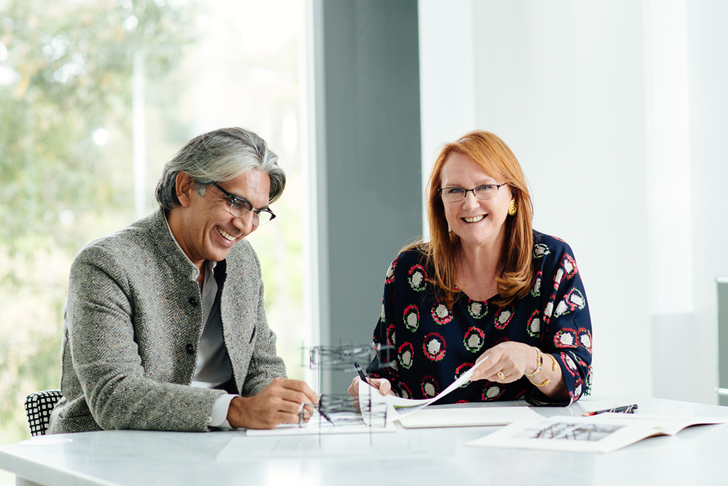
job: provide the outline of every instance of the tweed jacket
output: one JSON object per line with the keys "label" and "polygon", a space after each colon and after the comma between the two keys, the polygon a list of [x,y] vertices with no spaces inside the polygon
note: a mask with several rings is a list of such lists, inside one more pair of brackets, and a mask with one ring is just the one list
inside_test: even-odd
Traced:
{"label": "tweed jacket", "polygon": [[[62,343],[61,398],[51,415],[48,433],[62,433],[110,429],[138,429],[192,431],[205,431],[213,404],[224,391],[189,387],[195,369],[203,319],[201,291],[193,278],[195,267],[173,241],[161,208],[110,236],[90,242],[79,252],[71,267],[68,296],[65,308]],[[285,366],[276,353],[276,338],[266,322],[260,264],[254,251],[246,239],[236,243],[216,269],[225,272],[220,307],[224,342],[229,355],[237,388],[243,396],[256,395],[276,377],[285,377]]]}

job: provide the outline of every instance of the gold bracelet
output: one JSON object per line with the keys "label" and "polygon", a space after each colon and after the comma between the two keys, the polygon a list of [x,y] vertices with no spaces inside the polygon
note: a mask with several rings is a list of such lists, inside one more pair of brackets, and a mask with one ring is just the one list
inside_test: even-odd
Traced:
{"label": "gold bracelet", "polygon": [[541,372],[543,363],[543,355],[539,348],[536,347],[537,353],[537,366],[536,370],[532,373],[524,373],[527,377],[531,378],[537,375]]}
{"label": "gold bracelet", "polygon": [[552,371],[557,371],[558,367],[557,361],[556,360],[554,356],[550,354],[546,354],[552,359]]}
{"label": "gold bracelet", "polygon": [[533,383],[531,383],[535,386],[540,387],[548,385],[550,383],[550,379],[546,379],[546,380],[539,384]]}

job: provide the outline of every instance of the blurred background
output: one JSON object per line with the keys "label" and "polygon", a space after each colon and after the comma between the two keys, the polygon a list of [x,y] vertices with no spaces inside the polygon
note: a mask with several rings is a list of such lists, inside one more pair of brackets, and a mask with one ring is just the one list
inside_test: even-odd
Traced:
{"label": "blurred background", "polygon": [[302,272],[302,199],[299,136],[299,76],[305,6],[299,1],[157,0],[80,1],[2,0],[0,8],[0,314],[0,443],[15,442],[30,435],[22,407],[24,396],[35,390],[58,388],[62,315],[70,263],[82,244],[116,230],[157,207],[153,193],[164,163],[193,136],[223,126],[243,126],[261,135],[278,155],[289,180],[285,197],[273,207],[279,218],[250,238],[263,263],[269,316],[291,376],[302,378],[301,355],[303,333]]}
{"label": "blurred background", "polygon": [[70,262],[83,243],[122,227],[155,207],[153,191],[163,165],[189,138],[221,126],[240,125],[261,134],[278,154],[290,181],[283,198],[273,206],[280,218],[249,238],[262,260],[269,320],[291,376],[310,380],[316,389],[337,390],[352,377],[323,377],[305,367],[307,346],[369,341],[380,310],[384,272],[401,247],[423,234],[422,185],[440,145],[476,128],[493,131],[508,143],[524,167],[535,203],[535,229],[563,238],[573,247],[587,290],[594,328],[594,394],[649,396],[716,404],[719,363],[716,278],[727,275],[728,201],[722,182],[728,179],[728,100],[727,3],[707,0],[597,0],[592,2],[519,0],[265,0],[0,0],[0,391],[0,443],[15,442],[29,435],[21,403],[28,392],[58,387],[61,322]]}

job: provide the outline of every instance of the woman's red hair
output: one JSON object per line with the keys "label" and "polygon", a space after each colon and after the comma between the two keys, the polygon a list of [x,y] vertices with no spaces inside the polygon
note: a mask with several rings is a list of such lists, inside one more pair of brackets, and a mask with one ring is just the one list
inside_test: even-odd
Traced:
{"label": "woman's red hair", "polygon": [[490,301],[500,306],[509,305],[514,299],[525,297],[533,284],[534,272],[532,259],[533,243],[532,216],[533,212],[532,202],[521,166],[508,146],[497,135],[484,131],[471,131],[457,141],[445,145],[434,163],[426,191],[430,237],[429,245],[424,245],[429,268],[434,269],[433,282],[443,294],[444,301],[450,306],[457,299],[455,251],[459,243],[459,237],[449,230],[440,193],[442,169],[451,153],[456,152],[466,155],[478,164],[492,177],[509,185],[517,206],[517,213],[513,216],[507,216],[505,223],[505,235],[500,257],[501,277],[497,277],[498,296]]}

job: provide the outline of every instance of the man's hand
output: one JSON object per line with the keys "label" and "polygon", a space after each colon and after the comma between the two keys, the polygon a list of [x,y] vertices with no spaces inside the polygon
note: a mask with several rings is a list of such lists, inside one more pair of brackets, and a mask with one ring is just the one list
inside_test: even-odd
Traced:
{"label": "man's hand", "polygon": [[[230,425],[235,428],[269,429],[283,423],[299,423],[299,415],[302,405],[318,403],[318,397],[304,381],[281,378],[276,378],[269,385],[256,395],[251,397],[235,397],[231,402],[228,410],[227,419]],[[314,412],[309,406],[309,412]]]}

